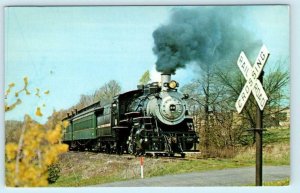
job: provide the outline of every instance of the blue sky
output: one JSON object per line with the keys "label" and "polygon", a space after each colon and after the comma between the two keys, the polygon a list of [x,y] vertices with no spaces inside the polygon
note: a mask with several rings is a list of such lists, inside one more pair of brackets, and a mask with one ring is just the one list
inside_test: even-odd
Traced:
{"label": "blue sky", "polygon": [[[26,112],[33,116],[36,107],[46,104],[42,109],[44,116],[36,120],[44,122],[54,109],[58,110],[68,108],[77,103],[81,94],[90,94],[105,83],[113,79],[117,80],[122,86],[122,91],[127,91],[135,88],[141,75],[147,70],[154,72],[154,65],[156,61],[156,57],[153,53],[152,49],[154,45],[152,35],[153,31],[167,22],[173,7],[167,6],[140,6],[136,7],[128,6],[119,7],[115,6],[82,7],[11,7],[5,8],[5,86],[14,81],[17,85],[14,91],[20,89],[23,84],[23,77],[27,76],[29,80],[29,89],[34,92],[37,87],[42,91],[50,90],[50,95],[44,95],[40,98],[33,96],[21,96],[23,103],[14,110],[5,114],[5,119],[15,119],[22,120]],[[266,65],[267,69],[273,67],[277,59],[286,59],[289,55],[289,17],[288,6],[251,6],[247,8],[249,15],[244,24],[253,34],[261,39],[268,48],[271,53],[270,59]],[[195,67],[179,70],[173,78],[179,81],[181,85],[188,83],[195,78]],[[11,104],[15,99],[12,93],[6,101]]]}

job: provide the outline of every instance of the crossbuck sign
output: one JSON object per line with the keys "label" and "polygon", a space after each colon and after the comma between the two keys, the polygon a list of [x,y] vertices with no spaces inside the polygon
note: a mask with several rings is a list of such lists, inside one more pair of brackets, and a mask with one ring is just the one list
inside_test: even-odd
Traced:
{"label": "crossbuck sign", "polygon": [[257,102],[260,109],[263,110],[264,107],[268,99],[268,98],[265,92],[261,83],[258,79],[259,75],[260,75],[265,64],[270,54],[265,45],[263,45],[256,60],[254,65],[252,67],[244,52],[242,51],[237,61],[237,64],[247,81],[242,90],[235,105],[238,112],[239,113],[241,112],[251,93],[253,94]]}

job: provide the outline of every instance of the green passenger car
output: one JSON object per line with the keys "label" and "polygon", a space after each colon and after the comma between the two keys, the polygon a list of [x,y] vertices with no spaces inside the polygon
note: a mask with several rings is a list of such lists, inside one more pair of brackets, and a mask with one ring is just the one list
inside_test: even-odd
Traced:
{"label": "green passenger car", "polygon": [[96,138],[96,116],[94,112],[90,112],[92,113],[89,113],[73,119],[72,123],[73,127],[73,140],[79,140],[92,139]]}

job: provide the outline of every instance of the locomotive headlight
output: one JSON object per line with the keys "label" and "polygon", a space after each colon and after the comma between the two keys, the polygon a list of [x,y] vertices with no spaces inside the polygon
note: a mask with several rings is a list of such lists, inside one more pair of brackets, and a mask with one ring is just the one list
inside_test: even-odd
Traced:
{"label": "locomotive headlight", "polygon": [[173,80],[169,82],[168,85],[169,88],[173,89],[177,87],[177,82]]}

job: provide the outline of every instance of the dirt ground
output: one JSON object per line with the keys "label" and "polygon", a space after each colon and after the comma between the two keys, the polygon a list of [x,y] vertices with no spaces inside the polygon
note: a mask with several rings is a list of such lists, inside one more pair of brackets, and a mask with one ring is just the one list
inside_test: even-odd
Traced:
{"label": "dirt ground", "polygon": [[[89,152],[68,152],[60,156],[59,164],[61,171],[61,178],[67,178],[72,176],[80,180],[89,179],[96,177],[103,176],[118,176],[118,178],[126,180],[127,179],[131,179],[140,178],[141,162],[141,157],[136,157],[132,155],[120,155],[99,153]],[[144,164],[144,171],[145,173],[151,170],[158,169],[158,167],[162,167],[162,163],[178,162],[178,159],[183,160],[180,158],[164,158],[144,157],[143,166]]]}

